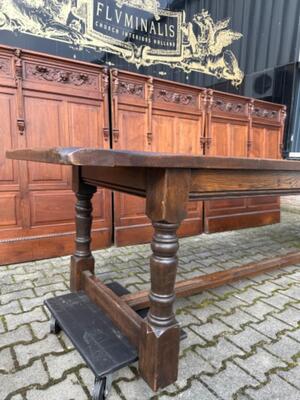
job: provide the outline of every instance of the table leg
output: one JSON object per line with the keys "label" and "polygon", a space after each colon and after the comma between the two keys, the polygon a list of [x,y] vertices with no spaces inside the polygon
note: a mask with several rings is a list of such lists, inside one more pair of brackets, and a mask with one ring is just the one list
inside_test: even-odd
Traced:
{"label": "table leg", "polygon": [[139,351],[139,369],[142,376],[154,391],[163,388],[176,381],[178,372],[180,333],[180,328],[174,314],[173,307],[175,299],[175,284],[178,260],[177,261],[178,240],[176,232],[181,222],[186,215],[186,204],[188,199],[190,176],[190,171],[178,171],[170,170],[164,171],[154,170],[149,172],[147,179],[147,192],[146,203],[147,215],[152,221],[154,229],[154,234],[151,245],[153,254],[150,259],[150,267],[151,285],[149,297],[150,307],[148,315],[142,324]]}
{"label": "table leg", "polygon": [[153,252],[150,260],[151,276],[150,307],[149,313],[147,319],[142,323],[140,352],[139,356],[140,360],[140,370],[143,377],[154,391],[173,383],[177,378],[180,335],[180,328],[173,311],[173,306],[175,298],[174,286],[176,277],[178,241],[176,233],[179,224],[170,224],[162,222],[158,222],[152,224],[155,231],[151,247]]}
{"label": "table leg", "polygon": [[93,186],[85,184],[80,180],[80,173],[74,167],[73,174],[73,189],[75,192],[77,199],[75,209],[76,214],[75,217],[76,228],[75,251],[71,257],[70,286],[72,292],[78,291],[82,288],[81,279],[81,274],[83,270],[88,270],[94,273],[94,258],[92,255],[90,247],[91,239],[92,213],[92,205],[91,201],[93,196],[97,189]]}

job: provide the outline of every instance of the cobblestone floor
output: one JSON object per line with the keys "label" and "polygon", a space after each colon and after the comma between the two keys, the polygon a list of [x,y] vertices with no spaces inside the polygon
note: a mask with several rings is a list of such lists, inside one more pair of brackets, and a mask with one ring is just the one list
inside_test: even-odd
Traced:
{"label": "cobblestone floor", "polygon": [[[179,379],[176,383],[155,395],[139,377],[136,364],[121,370],[114,377],[110,400],[178,399],[185,400],[203,400],[224,399],[295,400],[300,399],[300,275],[299,264],[204,292],[199,295],[176,301],[177,316],[189,337],[181,343]],[[42,304],[45,299],[68,291],[68,257],[0,267],[1,291],[0,322],[0,398],[7,400],[82,400],[91,399],[90,392],[93,382],[93,376],[63,333],[56,336],[49,334],[48,314]],[[222,270],[271,256],[282,254],[300,247],[300,214],[285,211],[282,216],[282,223],[275,226],[182,239],[180,243],[180,263],[178,279],[190,278],[196,275]],[[148,287],[148,267],[149,245],[122,248],[113,248],[96,252],[97,272],[106,282],[117,280],[132,291]]]}

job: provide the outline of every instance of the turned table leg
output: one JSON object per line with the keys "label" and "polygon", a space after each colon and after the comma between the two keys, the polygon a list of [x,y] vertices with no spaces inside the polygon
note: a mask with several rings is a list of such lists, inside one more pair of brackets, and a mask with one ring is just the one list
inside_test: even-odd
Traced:
{"label": "turned table leg", "polygon": [[167,386],[177,379],[180,333],[180,328],[173,311],[173,306],[175,298],[174,286],[176,277],[178,241],[176,233],[179,224],[170,224],[163,222],[158,222],[153,225],[155,231],[151,246],[153,253],[150,260],[151,277],[150,304],[150,308],[147,319],[143,323],[142,327],[140,353],[140,370],[144,378],[155,391],[159,388]]}
{"label": "turned table leg", "polygon": [[92,204],[91,202],[93,195],[96,191],[96,187],[83,183],[80,178],[80,169],[75,167],[73,169],[73,189],[77,199],[75,207],[75,221],[76,227],[75,250],[74,254],[71,257],[70,286],[72,293],[81,290],[81,274],[83,270],[88,270],[94,273],[94,258],[92,255],[90,247],[91,239],[92,213]]}
{"label": "turned table leg", "polygon": [[176,381],[178,373],[179,345],[180,341],[180,328],[174,314],[173,307],[175,299],[175,284],[178,260],[177,261],[178,240],[176,232],[180,223],[186,215],[186,204],[188,200],[190,171],[159,170],[149,171],[147,186],[147,194],[146,203],[147,215],[152,221],[154,229],[154,234],[151,246],[153,253],[150,259],[150,269],[151,285],[149,297],[150,307],[148,315],[142,324],[139,351],[139,368],[141,375],[154,391],[163,388]]}

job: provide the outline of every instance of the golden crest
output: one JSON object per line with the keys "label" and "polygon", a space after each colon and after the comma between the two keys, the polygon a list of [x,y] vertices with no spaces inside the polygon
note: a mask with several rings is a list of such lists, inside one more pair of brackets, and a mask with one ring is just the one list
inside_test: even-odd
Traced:
{"label": "golden crest", "polygon": [[[66,43],[78,49],[90,48],[115,54],[138,67],[161,64],[180,69],[187,73],[198,72],[214,76],[220,79],[230,80],[236,87],[243,81],[244,75],[240,68],[236,57],[231,49],[227,49],[233,42],[242,38],[242,34],[229,29],[230,18],[215,22],[206,9],[194,15],[192,21],[186,21],[185,11],[172,11],[161,9],[159,1],[155,0],[108,0],[104,2],[88,0],[77,0],[75,8],[73,0],[0,0],[0,30],[19,32]],[[145,11],[153,15],[153,19],[145,15]]]}

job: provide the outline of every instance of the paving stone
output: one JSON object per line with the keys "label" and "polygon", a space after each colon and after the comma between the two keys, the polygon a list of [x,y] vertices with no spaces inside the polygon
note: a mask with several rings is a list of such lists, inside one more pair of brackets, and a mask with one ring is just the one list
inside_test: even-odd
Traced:
{"label": "paving stone", "polygon": [[11,285],[15,283],[15,282],[13,278],[13,276],[5,276],[0,278],[0,287],[4,286],[5,285]]}
{"label": "paving stone", "polygon": [[300,300],[300,286],[295,286],[297,285],[293,286],[292,286],[285,290],[281,290],[280,293],[284,294],[284,295],[289,297],[294,300]]}
{"label": "paving stone", "polygon": [[11,352],[10,348],[6,348],[1,351],[0,352],[0,375],[2,372],[6,372],[7,373],[13,370],[14,368],[14,361]]}
{"label": "paving stone", "polygon": [[234,393],[236,393],[239,389],[245,385],[256,385],[258,381],[251,377],[245,372],[237,366],[229,362],[226,366],[226,368],[217,374],[212,376],[201,376],[201,380],[203,381],[215,392],[223,399],[229,399],[233,398]]}
{"label": "paving stone", "polygon": [[237,290],[231,286],[229,285],[222,285],[222,286],[212,289],[209,290],[209,292],[214,293],[212,294],[219,296],[217,297],[223,298],[237,292]]}
{"label": "paving stone", "polygon": [[270,297],[262,300],[262,302],[266,303],[280,310],[284,310],[285,306],[288,304],[292,304],[293,301],[297,301],[298,300],[293,300],[289,297],[288,297],[281,293],[276,293],[276,295]]}
{"label": "paving stone", "polygon": [[41,339],[45,337],[50,331],[50,323],[47,319],[46,321],[42,322],[35,321],[31,323],[30,322],[30,326],[34,334],[34,335],[37,339]]}
{"label": "paving stone", "polygon": [[270,276],[268,274],[264,273],[262,274],[260,274],[255,276],[251,276],[249,279],[254,282],[258,284],[260,284],[267,280],[270,280]]}
{"label": "paving stone", "polygon": [[209,322],[204,324],[200,326],[194,325],[192,325],[189,327],[199,335],[208,341],[212,341],[213,340],[218,336],[225,333],[225,332],[229,332],[233,330],[219,320],[214,320],[213,322]]}
{"label": "paving stone", "polygon": [[[19,274],[24,274],[25,272],[24,266],[19,266],[16,264],[12,265],[14,266],[9,266],[9,268],[5,268],[4,266],[1,266],[0,271],[0,279],[6,276],[14,275]],[[27,265],[27,262],[26,264],[23,265]]]}
{"label": "paving stone", "polygon": [[237,364],[243,369],[247,371],[251,375],[255,377],[258,380],[262,382],[266,381],[267,378],[266,373],[275,368],[282,367],[286,367],[287,364],[285,363],[279,358],[272,355],[263,349],[259,348],[253,355],[244,359],[238,357],[233,361]]}
{"label": "paving stone", "polygon": [[[51,378],[56,379],[61,378],[64,372],[76,367],[80,365],[85,365],[84,361],[76,350],[71,351],[63,354],[51,355],[45,357],[45,361],[46,361],[49,373]],[[55,351],[53,345],[53,352]]]}
{"label": "paving stone", "polygon": [[277,284],[277,282],[273,280],[271,282],[271,278],[268,278],[270,279],[256,286],[256,290],[264,294],[264,295],[268,295],[268,296],[281,289],[282,289],[282,286]]}
{"label": "paving stone", "polygon": [[[80,377],[84,384],[90,395],[91,397],[92,395],[94,385],[95,377],[93,373],[90,369],[86,367],[81,367],[78,373]],[[73,360],[77,359],[77,361],[76,366],[80,364],[77,357],[79,357],[80,356],[76,356]],[[51,360],[50,363],[54,363],[52,362],[56,360]],[[68,366],[66,369],[69,368]],[[72,367],[71,365],[70,369]],[[72,360],[71,363],[72,365]],[[51,376],[51,371],[50,374]]]}
{"label": "paving stone", "polygon": [[265,349],[285,361],[290,362],[294,361],[293,356],[299,353],[300,349],[300,345],[294,340],[287,336],[285,336],[281,338],[277,342],[265,345],[264,346]]}
{"label": "paving stone", "polygon": [[279,277],[275,275],[274,278],[274,284],[279,285],[283,287],[284,287],[295,284],[295,280],[291,279],[288,275],[283,275]]}
{"label": "paving stone", "polygon": [[22,366],[26,364],[33,358],[39,357],[44,354],[51,353],[62,353],[64,350],[57,337],[54,335],[48,334],[50,335],[42,340],[30,344],[24,345],[18,345],[13,348],[16,354],[19,365]]}
{"label": "paving stone", "polygon": [[[213,302],[218,300],[217,296],[213,293],[207,292],[209,291],[204,291],[199,294],[185,298],[188,300],[192,303],[197,304],[195,305],[199,306],[203,303]],[[191,307],[193,307],[192,304]]]}
{"label": "paving stone", "polygon": [[195,308],[194,308],[190,310],[190,313],[193,318],[193,316],[195,317],[200,321],[203,323],[205,323],[212,318],[212,317],[220,314],[221,315],[222,314],[222,310],[219,309],[219,308],[212,304],[209,304],[203,307]]}
{"label": "paving stone", "polygon": [[258,319],[250,314],[248,314],[245,312],[239,309],[237,309],[233,314],[222,316],[222,315],[217,318],[219,319],[227,325],[231,327],[235,330],[239,330],[242,329],[242,326],[249,323],[254,321],[258,321]]}
{"label": "paving stone", "polygon": [[227,298],[224,300],[216,301],[215,304],[216,306],[221,308],[222,309],[227,312],[230,312],[239,307],[247,305],[248,304],[244,301],[236,297],[232,296],[228,298]]}
{"label": "paving stone", "polygon": [[245,307],[242,307],[243,311],[255,317],[259,320],[264,320],[266,315],[270,313],[274,313],[276,310],[275,308],[268,304],[266,304],[265,299],[263,299],[254,303],[253,305]]}
{"label": "paving stone", "polygon": [[43,261],[39,261],[38,263],[34,262],[27,262],[23,264],[21,264],[22,269],[27,273],[30,273],[36,270],[38,266],[43,266]]}
{"label": "paving stone", "polygon": [[279,377],[275,375],[271,375],[271,381],[267,384],[258,390],[252,389],[246,389],[246,393],[250,395],[252,399],[259,400],[285,400],[289,399],[296,400],[300,400],[300,392],[295,391],[295,388]]}
{"label": "paving stone", "polygon": [[246,329],[241,332],[232,335],[228,335],[227,338],[229,340],[234,344],[238,346],[246,352],[250,351],[252,347],[260,342],[270,342],[270,339],[248,326],[247,325]]}
{"label": "paving stone", "polygon": [[11,396],[11,400],[24,400],[24,397],[22,395],[18,394],[16,395],[12,397]]}
{"label": "paving stone", "polygon": [[38,296],[41,296],[47,293],[59,290],[62,291],[68,291],[68,287],[67,287],[65,282],[59,282],[57,283],[44,286],[37,287],[36,286],[35,291]]}
{"label": "paving stone", "polygon": [[200,348],[196,350],[201,356],[205,359],[216,369],[220,369],[222,365],[222,362],[230,358],[235,357],[239,355],[245,355],[245,353],[239,348],[234,345],[224,338],[221,337],[218,341],[216,345],[212,346],[208,346],[204,348]]}
{"label": "paving stone", "polygon": [[[8,395],[16,392],[23,388],[32,386],[33,385],[42,385],[47,383],[48,377],[41,360],[36,360],[32,365],[26,368],[17,371],[8,375],[0,375],[0,379],[1,395],[4,400]],[[62,400],[61,397],[57,397],[56,399]],[[30,400],[30,397],[26,397],[26,400]],[[40,396],[37,400],[42,400]],[[48,397],[47,400],[51,400]],[[67,399],[70,400],[70,398]]]}
{"label": "paving stone", "polygon": [[216,396],[203,385],[202,383],[195,379],[193,379],[191,383],[185,390],[181,391],[178,391],[175,396],[173,391],[170,396],[166,395],[163,395],[158,398],[161,400],[168,400],[176,398],[176,399],[181,400],[215,400],[219,398]]}
{"label": "paving stone", "polygon": [[299,389],[300,389],[300,365],[295,366],[297,367],[292,368],[287,371],[280,371],[276,373],[282,378],[289,383],[294,385],[295,386]]}
{"label": "paving stone", "polygon": [[184,310],[183,309],[180,313],[176,313],[176,318],[178,322],[179,322],[181,327],[184,327],[191,324],[200,324],[200,322],[193,314],[188,311]]}
{"label": "paving stone", "polygon": [[[124,400],[124,397],[120,397],[120,396],[116,390],[114,386],[112,386],[109,394],[108,400]],[[130,399],[131,398],[127,399],[130,400]]]}
{"label": "paving stone", "polygon": [[13,331],[6,332],[0,335],[0,348],[5,346],[12,345],[15,343],[20,342],[29,342],[33,339],[30,330],[28,326],[20,326],[20,327]]}
{"label": "paving stone", "polygon": [[13,292],[17,292],[26,289],[31,288],[35,287],[34,286],[33,282],[29,281],[23,281],[19,283],[13,284],[1,285],[1,289],[0,291],[1,295],[6,294]]}
{"label": "paving stone", "polygon": [[191,330],[189,327],[185,327],[184,330],[186,332],[187,336],[187,338],[180,342],[180,348],[181,352],[182,352],[192,346],[206,346],[207,344],[207,342],[192,330],[194,327],[194,325],[193,325]]}
{"label": "paving stone", "polygon": [[19,313],[22,311],[20,306],[18,302],[19,301],[10,301],[12,302],[0,306],[0,315],[2,315],[2,316],[6,314],[13,313]]}
{"label": "paving stone", "polygon": [[23,298],[31,298],[35,297],[35,295],[32,289],[27,289],[23,290],[18,290],[20,291],[5,294],[1,294],[1,304],[4,305],[10,302],[11,301]]}
{"label": "paving stone", "polygon": [[55,384],[43,390],[39,390],[37,389],[33,390],[29,390],[26,394],[26,399],[29,400],[58,400],[56,399],[63,400],[88,400],[88,398],[82,387],[75,374],[71,374],[66,377],[66,379],[61,382]]}
{"label": "paving stone", "polygon": [[285,322],[285,323],[290,325],[291,326],[297,327],[300,322],[300,310],[291,307],[279,313],[274,314],[273,316],[278,319]]}
{"label": "paving stone", "polygon": [[152,391],[142,378],[140,378],[130,382],[130,384],[128,384],[127,380],[122,380],[116,383],[115,384],[115,385],[121,393],[122,397],[120,398],[124,398],[127,400],[141,400],[141,393],[143,397],[143,400],[149,399],[154,396]]}
{"label": "paving stone", "polygon": [[42,270],[37,269],[35,272],[30,273],[18,274],[14,275],[15,282],[17,283],[19,282],[23,282],[27,280],[34,281],[39,278],[44,278],[44,274],[43,274]]}
{"label": "paving stone", "polygon": [[22,299],[20,300],[22,307],[25,312],[29,311],[35,308],[35,307],[42,306],[44,305],[44,301],[48,298],[49,298],[53,297],[52,293],[47,293],[46,295],[29,299]]}
{"label": "paving stone", "polygon": [[277,319],[272,316],[267,316],[264,321],[256,323],[251,323],[250,326],[254,329],[268,337],[272,339],[276,339],[276,338],[280,332],[291,329],[291,326]]}
{"label": "paving stone", "polygon": [[2,321],[4,321],[4,317],[1,318],[0,316],[0,334],[4,332],[5,332],[6,328],[5,330],[4,322]]}
{"label": "paving stone", "polygon": [[214,372],[214,368],[197,352],[191,351],[186,351],[183,357],[180,358],[180,365],[178,373],[178,378],[176,382],[176,386],[182,388],[186,386],[188,379],[192,376],[197,376],[203,372],[207,373]]}
{"label": "paving stone", "polygon": [[63,342],[66,349],[69,350],[73,349],[74,347],[72,343],[68,337],[67,335],[66,335],[62,332],[60,336],[61,341]]}
{"label": "paving stone", "polygon": [[46,276],[38,277],[38,278],[34,280],[34,285],[37,287],[41,286],[50,285],[56,283],[63,282],[65,281],[64,277],[60,274],[56,274],[52,276]]}
{"label": "paving stone", "polygon": [[[245,290],[249,288],[250,287],[255,285],[256,284],[249,279],[243,279],[243,280],[231,283],[229,286],[232,287],[232,288],[240,291],[241,290]],[[238,266],[240,265],[236,265],[234,266]]]}
{"label": "paving stone", "polygon": [[300,326],[299,328],[292,332],[288,332],[287,335],[288,336],[299,342],[300,342]]}
{"label": "paving stone", "polygon": [[17,326],[21,325],[35,321],[43,321],[47,319],[47,318],[41,307],[38,307],[33,310],[29,312],[25,313],[15,314],[9,314],[5,317],[8,329],[8,330],[12,330],[16,328]]}
{"label": "paving stone", "polygon": [[234,298],[235,297],[244,301],[249,304],[251,304],[256,300],[267,296],[262,293],[261,293],[257,290],[253,288],[249,288],[245,291],[234,294]]}

